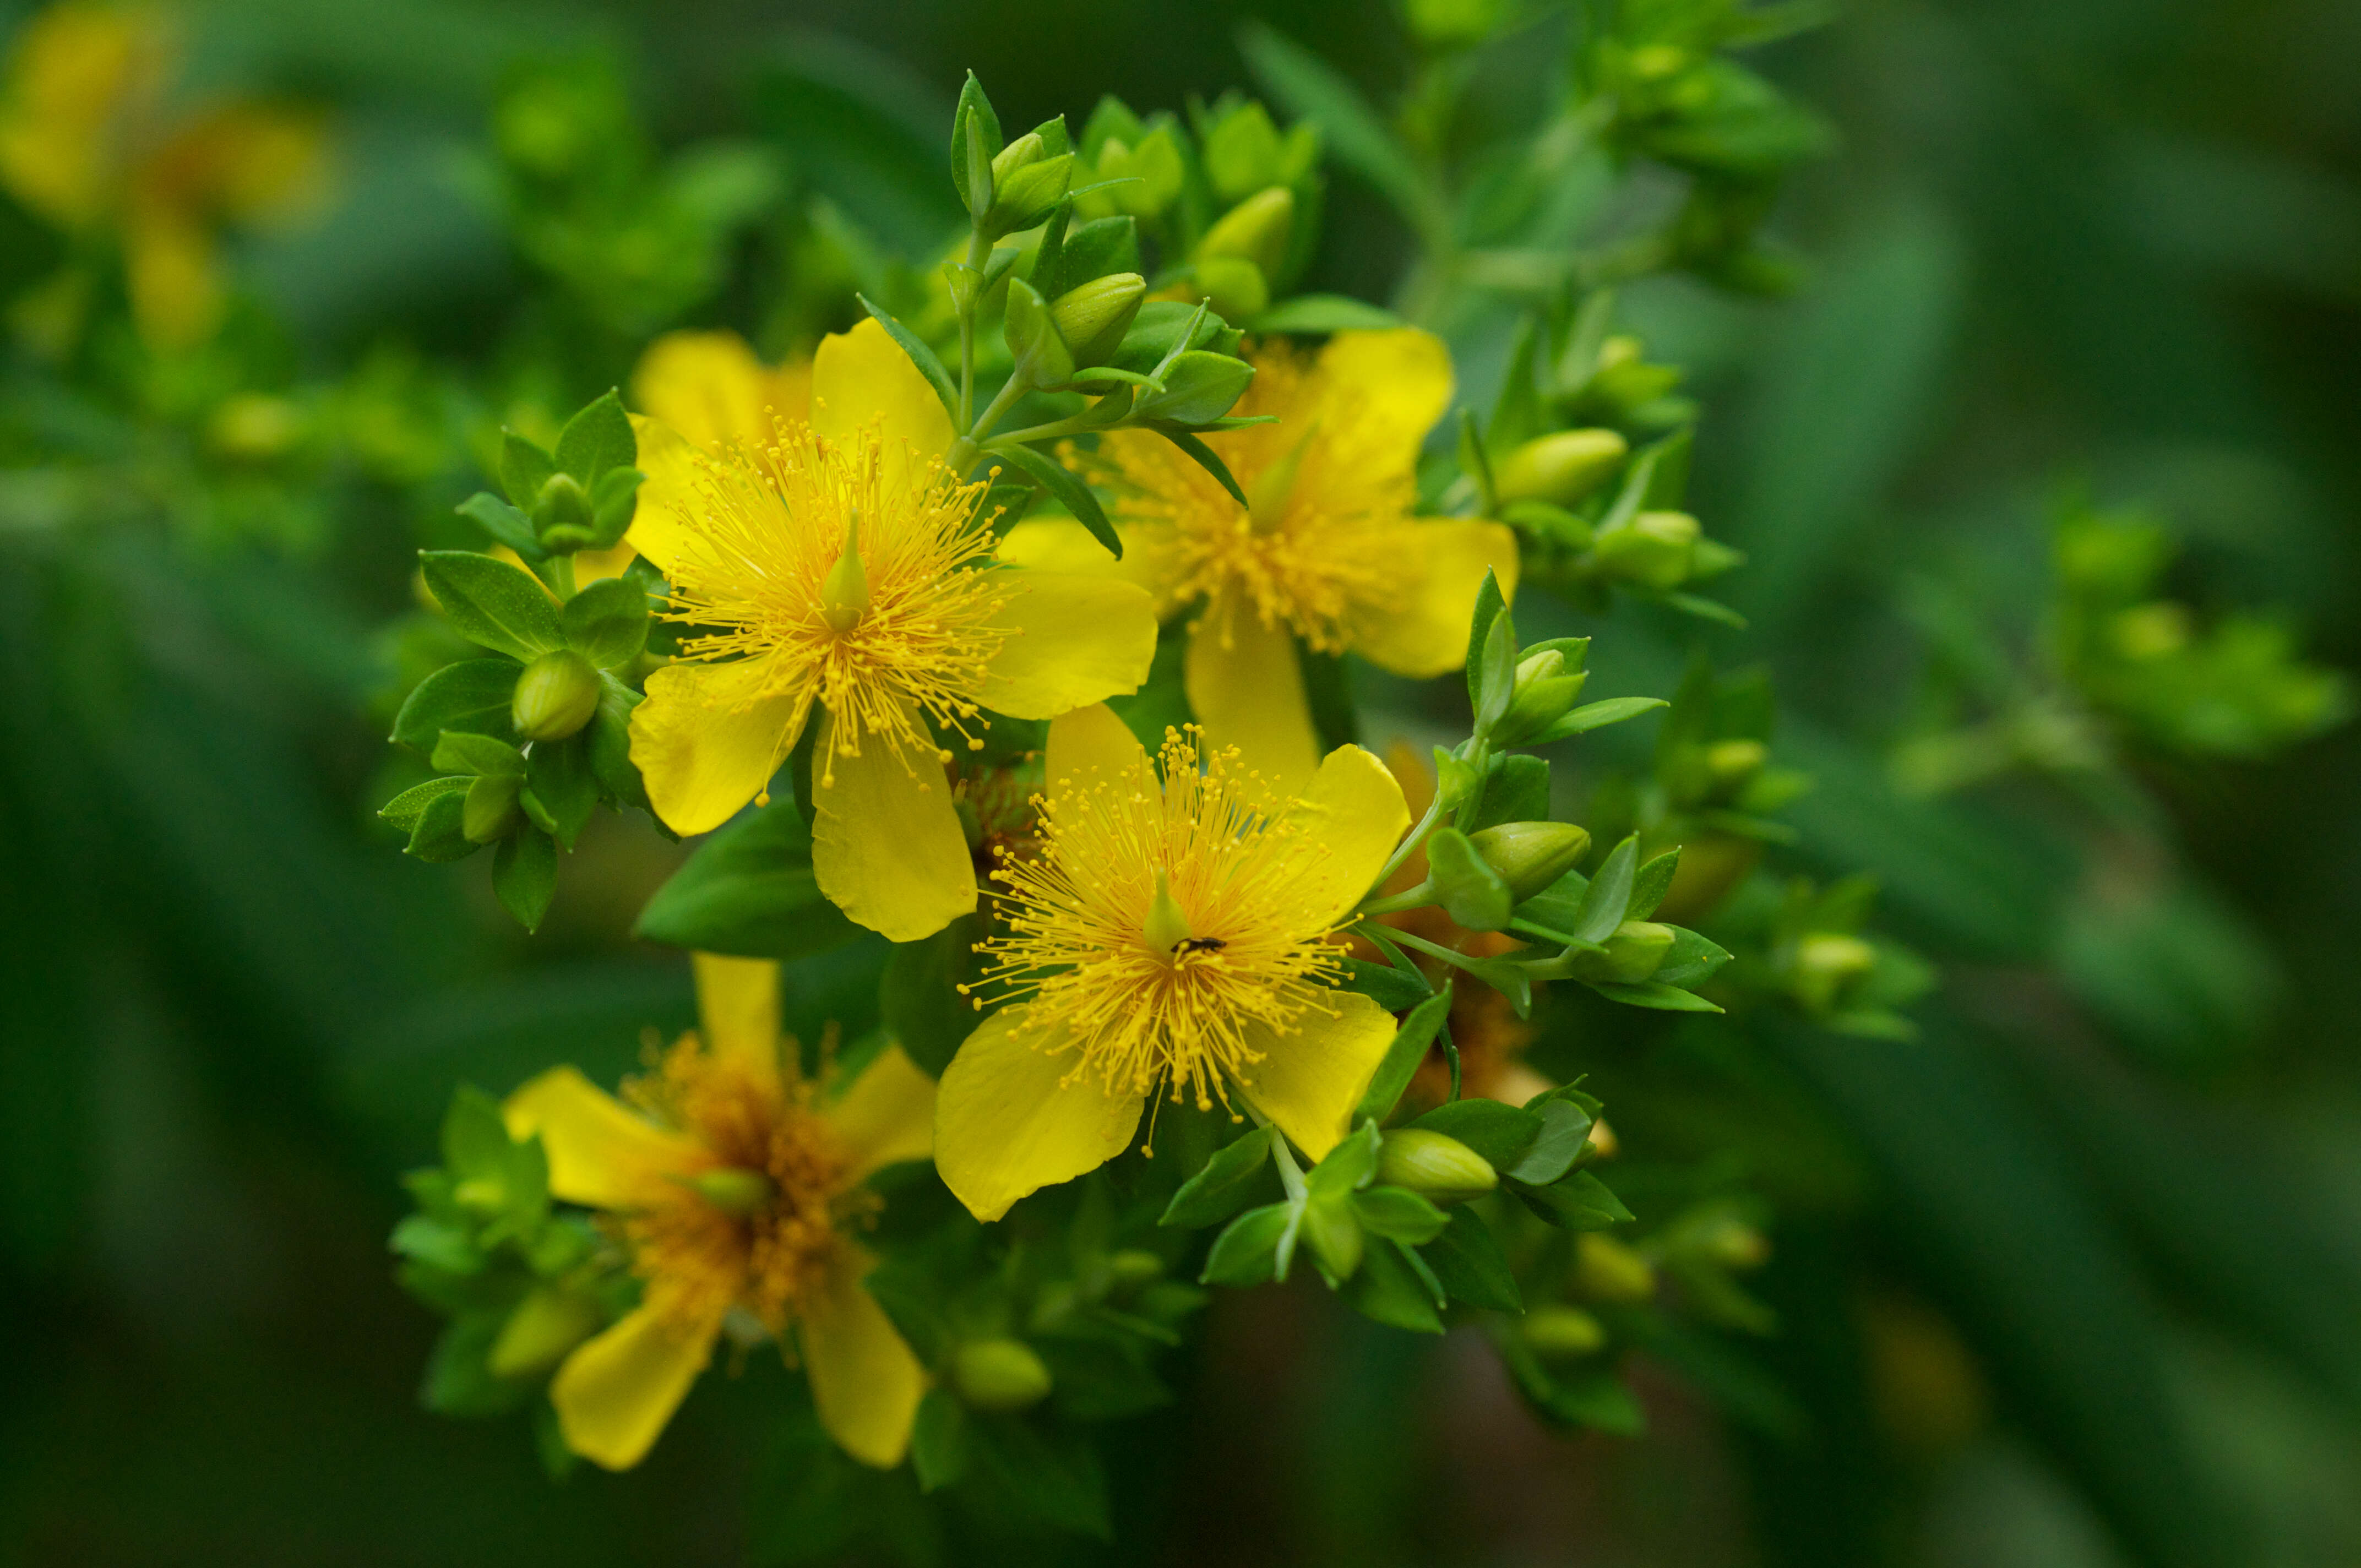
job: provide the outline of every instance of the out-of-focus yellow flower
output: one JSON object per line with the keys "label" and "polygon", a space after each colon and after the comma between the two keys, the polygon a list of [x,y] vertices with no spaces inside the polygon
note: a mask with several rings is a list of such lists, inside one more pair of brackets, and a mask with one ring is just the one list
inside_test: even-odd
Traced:
{"label": "out-of-focus yellow flower", "polygon": [[1253,504],[1244,508],[1201,467],[1159,435],[1123,432],[1104,439],[1094,460],[1121,490],[1115,515],[1125,527],[1126,557],[1115,565],[1074,524],[1037,521],[1013,531],[1003,557],[1112,571],[1149,587],[1164,618],[1185,612],[1195,616],[1184,671],[1188,698],[1211,743],[1238,746],[1283,783],[1302,784],[1318,762],[1318,745],[1291,638],[1321,652],[1354,652],[1394,673],[1424,678],[1462,667],[1473,606],[1488,569],[1512,593],[1519,561],[1513,532],[1493,521],[1415,518],[1416,466],[1422,441],[1450,403],[1454,377],[1444,345],[1422,330],[1338,333],[1315,357],[1278,344],[1252,351],[1257,375],[1235,413],[1277,415],[1277,422],[1206,436]]}
{"label": "out-of-focus yellow flower", "polygon": [[229,103],[181,116],[169,114],[165,100],[176,63],[172,25],[157,10],[76,2],[39,13],[20,32],[0,90],[0,183],[27,207],[75,233],[112,227],[119,232],[133,312],[144,338],[159,348],[183,348],[203,341],[218,326],[224,302],[215,233],[221,225],[269,223],[313,206],[324,190],[326,137],[316,115],[250,103]]}
{"label": "out-of-focus yellow flower", "polygon": [[741,337],[728,331],[681,331],[660,335],[643,351],[631,377],[631,400],[641,414],[717,456],[734,445],[758,449],[773,443],[780,421],[808,422],[811,411],[813,365],[807,357],[772,367],[763,364]]}
{"label": "out-of-focus yellow flower", "polygon": [[1353,745],[1332,751],[1301,795],[1279,795],[1231,750],[1201,758],[1193,740],[1168,731],[1160,781],[1142,747],[1103,704],[1057,719],[1049,729],[1043,837],[1035,855],[1004,857],[999,872],[1009,933],[982,946],[1010,1001],[970,1035],[942,1078],[935,1143],[945,1183],[982,1219],[996,1219],[1027,1193],[1093,1170],[1129,1145],[1151,1094],[1191,1095],[1202,1106],[1239,1095],[1316,1161],[1334,1147],[1395,1032],[1394,1019],[1367,997],[1334,987],[1345,949],[1334,939],[1410,823],[1399,786],[1373,755]]}
{"label": "out-of-focus yellow flower", "polygon": [[[1146,591],[1106,576],[1009,566],[996,560],[981,484],[961,484],[944,465],[951,424],[924,377],[874,321],[824,341],[814,361],[810,422],[779,420],[755,440],[708,452],[653,418],[639,421],[640,467],[647,475],[628,541],[665,574],[678,619],[706,630],[684,641],[681,660],[653,673],[631,720],[631,751],[659,817],[682,834],[713,829],[763,790],[818,709],[813,865],[820,890],[854,920],[901,942],[925,938],[976,906],[976,874],[935,737],[938,727],[982,746],[972,730],[985,712],[1043,719],[1138,687],[1153,657],[1156,620]],[[740,404],[713,427],[741,429]],[[701,415],[715,403],[687,400]]]}
{"label": "out-of-focus yellow flower", "polygon": [[881,1468],[900,1463],[927,1378],[917,1360],[861,1282],[872,1263],[856,1234],[879,1201],[861,1185],[874,1169],[930,1154],[934,1084],[891,1045],[850,1083],[803,1078],[793,1044],[779,1036],[777,964],[698,954],[697,959],[702,1033],[683,1036],[649,1076],[627,1083],[620,1101],[564,1066],[519,1088],[503,1108],[512,1135],[542,1137],[554,1197],[601,1211],[627,1245],[644,1288],[642,1305],[568,1354],[549,1388],[564,1437],[571,1450],[613,1470],[632,1466],[647,1453],[708,1360],[724,1321],[737,1312],[800,1354],[822,1424],[849,1454]]}

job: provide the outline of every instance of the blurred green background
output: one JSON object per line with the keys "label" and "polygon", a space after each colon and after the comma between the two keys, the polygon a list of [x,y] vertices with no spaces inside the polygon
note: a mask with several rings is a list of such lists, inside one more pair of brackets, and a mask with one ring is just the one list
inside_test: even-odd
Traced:
{"label": "blurred green background", "polygon": [[[1793,299],[1742,302],[1675,280],[1634,290],[1626,310],[1705,402],[1693,510],[1752,558],[1730,587],[1752,630],[1710,634],[1717,660],[1768,663],[1785,704],[1779,756],[1816,774],[1790,865],[1883,876],[1884,924],[1944,970],[1914,1045],[1786,1025],[1651,1037],[1643,1098],[1620,1058],[1594,1066],[1625,1138],[1694,1156],[1742,1148],[1779,1214],[1761,1292],[1783,1314],[1752,1409],[1643,1365],[1644,1438],[1547,1438],[1476,1340],[1415,1343],[1330,1312],[1312,1285],[1223,1300],[1178,1407],[1115,1437],[1119,1541],[1077,1560],[1235,1563],[2303,1565],[2361,1562],[2361,736],[2348,728],[2266,765],[2144,765],[2130,806],[2021,776],[1937,803],[1898,794],[1885,768],[1945,627],[1964,615],[2023,644],[2041,609],[2054,495],[2146,504],[2188,542],[2174,587],[2199,603],[2285,606],[2326,663],[2360,665],[2361,9],[2326,0],[1862,1],[1759,60],[1839,127],[1839,148],[1796,180],[1773,226],[1809,263]],[[498,1090],[559,1058],[610,1074],[690,1011],[685,964],[625,935],[678,851],[603,818],[540,937],[522,938],[476,877],[403,860],[368,812],[388,792],[381,704],[412,551],[473,477],[191,495],[185,436],[61,390],[15,347],[0,400],[0,1561],[48,1563],[762,1563],[794,1553],[799,1450],[742,1442],[786,1380],[774,1365],[709,1382],[642,1470],[546,1481],[522,1426],[430,1417],[416,1394],[435,1323],[392,1286],[383,1240],[455,1081]],[[537,328],[518,258],[472,164],[504,70],[533,54],[611,50],[660,144],[746,137],[888,244],[927,251],[954,214],[934,162],[961,71],[977,71],[1009,124],[1257,87],[1235,40],[1259,16],[1384,98],[1404,71],[1401,30],[1378,5],[994,4],[478,5],[250,0],[188,10],[191,91],[271,94],[323,108],[335,151],[331,193],[308,223],[239,239],[231,262],[285,376],[383,381],[389,409],[434,406],[419,364],[529,356]],[[1373,194],[1336,171],[1312,286],[1388,299],[1408,240]],[[1698,630],[1625,615],[1591,629],[1612,691],[1669,691]],[[692,316],[776,338],[830,325],[766,316],[770,282],[801,253],[755,236],[739,282]],[[1489,399],[1506,332],[1479,323],[1455,343],[1467,389]],[[568,395],[627,373],[621,342],[575,346]],[[35,274],[26,215],[8,209],[9,291]]]}

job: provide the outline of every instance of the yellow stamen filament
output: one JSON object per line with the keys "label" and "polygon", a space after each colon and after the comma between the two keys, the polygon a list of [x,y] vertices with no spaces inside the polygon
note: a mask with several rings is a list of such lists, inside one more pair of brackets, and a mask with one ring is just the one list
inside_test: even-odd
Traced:
{"label": "yellow stamen filament", "polygon": [[1306,1013],[1320,1008],[1342,958],[1317,903],[1326,845],[1279,813],[1258,775],[1238,772],[1234,751],[1200,760],[1193,740],[1168,730],[1160,789],[1127,775],[1075,780],[1044,807],[1041,844],[1032,859],[1005,856],[995,873],[1008,934],[983,944],[989,979],[1002,983],[1020,1013],[1016,1027],[1050,1049],[1080,1048],[1071,1077],[1098,1079],[1111,1093],[1171,1091],[1210,1107],[1264,1055],[1249,1039],[1294,1031]]}

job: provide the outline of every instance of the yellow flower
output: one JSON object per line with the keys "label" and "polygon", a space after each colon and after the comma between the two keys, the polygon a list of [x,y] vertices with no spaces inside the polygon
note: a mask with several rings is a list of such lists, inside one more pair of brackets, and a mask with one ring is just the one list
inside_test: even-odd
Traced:
{"label": "yellow flower", "polygon": [[[1126,557],[1115,569],[1154,592],[1161,617],[1194,613],[1184,673],[1190,703],[1212,744],[1239,746],[1275,778],[1298,784],[1310,777],[1319,751],[1291,639],[1324,654],[1351,651],[1396,674],[1425,678],[1462,667],[1472,607],[1488,568],[1512,594],[1519,563],[1513,532],[1493,521],[1415,518],[1416,465],[1423,437],[1450,404],[1454,377],[1442,341],[1416,329],[1338,333],[1314,358],[1278,343],[1252,351],[1257,375],[1235,413],[1276,415],[1278,422],[1206,436],[1254,505],[1244,509],[1202,468],[1159,436],[1133,431],[1108,435],[1095,459],[1121,492],[1115,515],[1126,527]],[[1013,532],[1003,557],[1073,567],[1093,559],[1077,525],[1035,521]]]}
{"label": "yellow flower", "polygon": [[153,9],[67,3],[40,13],[20,33],[0,95],[0,182],[28,207],[71,231],[113,223],[121,228],[128,292],[142,336],[159,347],[186,347],[211,335],[224,306],[214,229],[222,222],[268,222],[314,204],[324,186],[325,139],[316,116],[276,107],[233,102],[174,120],[165,111],[177,53],[172,30]]}
{"label": "yellow flower", "polygon": [[1330,753],[1299,797],[1287,799],[1226,750],[1201,759],[1192,740],[1168,731],[1160,783],[1142,747],[1101,705],[1058,719],[1049,729],[1042,839],[1035,856],[1003,858],[1007,934],[983,944],[988,973],[1013,999],[977,1026],[943,1075],[938,1104],[936,1162],[947,1184],[981,1219],[996,1219],[1027,1192],[1093,1170],[1130,1144],[1150,1095],[1192,1096],[1202,1106],[1239,1097],[1316,1161],[1337,1144],[1395,1030],[1394,1019],[1366,996],[1334,988],[1345,949],[1334,939],[1410,823],[1400,787],[1371,753],[1351,745]]}
{"label": "yellow flower", "polygon": [[761,793],[818,707],[813,862],[819,888],[852,919],[901,942],[927,937],[976,906],[975,870],[944,772],[939,728],[977,747],[984,712],[1042,719],[1138,687],[1153,656],[1156,620],[1147,593],[1106,576],[1009,566],[997,560],[982,484],[961,484],[944,466],[951,424],[924,378],[874,321],[823,341],[813,366],[810,423],[779,421],[763,443],[731,442],[716,456],[651,419],[640,422],[640,466],[647,475],[629,539],[671,582],[676,619],[698,627],[675,663],[654,672],[631,721],[632,752],[658,815],[679,833],[708,831]]}
{"label": "yellow flower", "polygon": [[564,1438],[571,1450],[612,1470],[631,1467],[646,1453],[708,1361],[726,1318],[759,1324],[788,1350],[792,1331],[822,1424],[849,1454],[881,1468],[900,1463],[925,1384],[923,1368],[861,1282],[872,1262],[853,1234],[878,1201],[860,1183],[883,1165],[928,1157],[934,1085],[893,1046],[850,1083],[811,1082],[799,1074],[794,1045],[779,1037],[777,965],[701,954],[696,958],[703,1035],[687,1034],[619,1102],[568,1066],[543,1074],[517,1091],[503,1108],[512,1135],[542,1137],[554,1197],[605,1212],[645,1284],[642,1305],[568,1354],[549,1388]]}
{"label": "yellow flower", "polygon": [[793,360],[776,367],[764,366],[741,336],[727,331],[680,331],[661,335],[644,350],[633,370],[631,384],[633,401],[643,415],[708,452],[722,456],[733,445],[757,449],[772,443],[777,421],[809,421],[813,371],[810,359]]}

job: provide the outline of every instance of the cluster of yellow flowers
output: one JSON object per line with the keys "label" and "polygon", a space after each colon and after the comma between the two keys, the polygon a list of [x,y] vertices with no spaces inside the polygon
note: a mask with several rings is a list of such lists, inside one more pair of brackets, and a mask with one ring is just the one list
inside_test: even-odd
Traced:
{"label": "cluster of yellow flowers", "polygon": [[[647,1287],[642,1306],[573,1353],[551,1389],[569,1445],[610,1467],[636,1463],[733,1322],[799,1345],[823,1422],[856,1458],[891,1465],[905,1453],[925,1373],[862,1287],[863,1176],[886,1161],[932,1157],[950,1189],[982,1220],[1123,1153],[1158,1095],[1224,1104],[1271,1123],[1315,1161],[1338,1144],[1395,1030],[1389,1013],[1338,985],[1346,926],[1411,823],[1395,775],[1357,745],[1318,755],[1294,642],[1423,676],[1457,667],[1485,573],[1514,584],[1514,537],[1493,522],[1414,517],[1417,450],[1452,396],[1441,342],[1413,329],[1338,334],[1318,356],[1265,348],[1246,411],[1274,422],[1210,435],[1252,501],[1246,507],[1151,435],[1116,434],[1085,460],[1118,496],[1126,549],[1118,562],[1074,522],[1034,520],[998,533],[980,485],[950,470],[953,429],[929,383],[878,323],[825,339],[807,370],[765,368],[733,337],[680,334],[654,346],[634,384],[643,488],[628,543],[663,571],[686,637],[631,718],[631,751],[657,814],[680,833],[709,831],[763,792],[813,724],[813,858],[819,888],[855,922],[906,943],[977,909],[981,872],[1002,884],[984,991],[995,1002],[936,1086],[891,1047],[850,1084],[805,1081],[779,1038],[774,965],[700,958],[703,1026],[618,1102],[566,1068],[527,1084],[508,1105],[512,1131],[544,1140],[554,1195],[609,1212]],[[972,850],[946,767],[996,716],[1050,720],[1038,828],[1020,852]],[[1191,615],[1185,684],[1202,731],[1168,734],[1155,760],[1105,704],[1147,680],[1161,619]]]}

